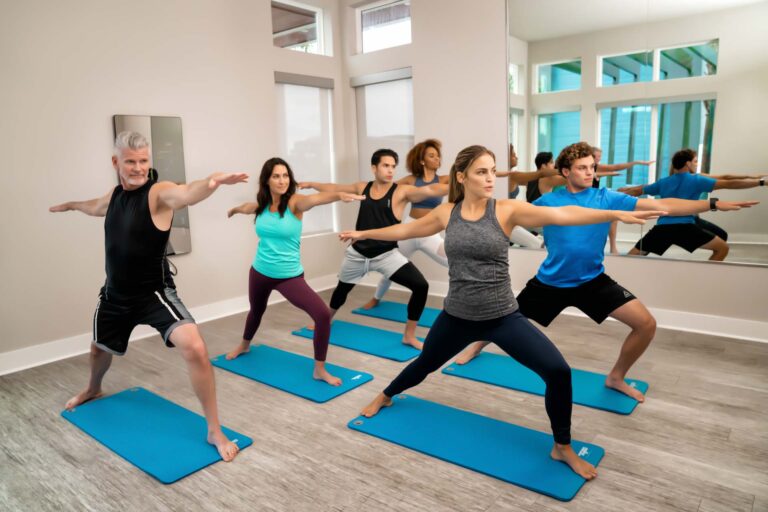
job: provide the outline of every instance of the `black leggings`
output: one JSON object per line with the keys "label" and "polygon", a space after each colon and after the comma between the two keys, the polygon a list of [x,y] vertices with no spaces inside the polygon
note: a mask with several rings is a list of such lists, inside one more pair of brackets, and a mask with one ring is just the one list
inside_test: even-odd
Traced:
{"label": "black leggings", "polygon": [[546,383],[545,404],[556,444],[570,444],[570,424],[572,408],[572,392],[571,369],[559,351],[551,341],[518,311],[497,319],[482,321],[463,320],[442,311],[431,328],[425,340],[422,353],[401,372],[384,391],[385,396],[391,397],[419,384],[431,373],[435,371],[474,341],[485,340],[495,343],[513,358],[539,375]]}
{"label": "black leggings", "polygon": [[[407,314],[408,320],[418,321],[425,307],[428,293],[428,284],[426,280],[417,268],[409,261],[389,277],[391,281],[401,285],[409,289],[412,293],[407,306]],[[346,301],[348,294],[356,284],[339,281],[332,295],[330,303],[330,308],[335,311],[341,308]]]}

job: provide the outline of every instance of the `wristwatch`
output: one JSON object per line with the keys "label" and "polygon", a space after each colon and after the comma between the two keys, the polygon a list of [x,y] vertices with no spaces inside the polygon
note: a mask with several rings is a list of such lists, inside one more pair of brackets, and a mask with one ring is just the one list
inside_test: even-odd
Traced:
{"label": "wristwatch", "polygon": [[765,177],[761,177],[759,180],[759,186],[765,186]]}
{"label": "wristwatch", "polygon": [[717,203],[719,200],[718,198],[714,197],[710,197],[709,202],[709,207],[710,211],[717,211]]}

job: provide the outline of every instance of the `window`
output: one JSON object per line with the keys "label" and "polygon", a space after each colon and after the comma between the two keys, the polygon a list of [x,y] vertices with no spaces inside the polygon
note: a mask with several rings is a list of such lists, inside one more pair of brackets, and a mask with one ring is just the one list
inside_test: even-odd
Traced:
{"label": "window", "polygon": [[710,169],[712,138],[716,100],[703,100],[660,104],[658,108],[658,124],[657,179],[668,176],[672,155],[680,149],[689,148],[697,152],[699,169],[697,171],[708,175]]}
{"label": "window", "polygon": [[565,112],[546,114],[541,114],[537,116],[537,152],[547,151],[552,152],[556,160],[560,151],[565,147],[580,140],[580,112]]}
{"label": "window", "polygon": [[516,108],[509,108],[509,123],[508,127],[509,139],[509,143],[515,148],[519,161],[522,162],[521,154],[523,149],[521,146],[521,136],[520,123],[521,119],[524,115],[524,111]]}
{"label": "window", "polygon": [[[600,109],[600,137],[602,153],[601,163],[608,164],[622,163],[650,159],[651,125],[652,107],[648,105],[637,105]],[[648,167],[644,166],[635,166],[615,176],[606,177],[600,180],[601,187],[616,189],[626,185],[649,184]]]}
{"label": "window", "polygon": [[323,54],[322,33],[322,10],[317,8],[292,2],[280,2],[272,1],[271,6],[274,46],[307,53]]}
{"label": "window", "polygon": [[358,133],[359,175],[361,180],[368,181],[372,179],[370,159],[374,151],[381,148],[390,148],[398,153],[399,159],[396,175],[396,180],[406,175],[405,162],[407,153],[414,144],[412,79],[409,78],[361,86],[356,88],[357,119]]}
{"label": "window", "polygon": [[550,64],[537,65],[537,93],[545,93],[572,90],[577,90],[581,88],[581,60],[575,60],[573,61]]}
{"label": "window", "polygon": [[[278,115],[277,124],[279,156],[285,159],[292,168],[296,181],[334,182],[333,164],[331,106],[331,89],[296,85],[284,83],[276,83],[276,90]],[[326,205],[315,208],[303,218],[303,234],[331,231],[335,229],[334,209],[332,205]]]}
{"label": "window", "polygon": [[716,74],[718,55],[718,39],[700,45],[666,49],[660,50],[660,69],[659,80],[705,76]]}
{"label": "window", "polygon": [[510,95],[517,95],[522,94],[520,79],[520,66],[516,64],[511,64],[511,62],[508,66],[508,91]]}
{"label": "window", "polygon": [[410,5],[405,0],[378,2],[358,9],[359,47],[363,54],[383,49],[404,45],[411,43],[411,28]]}
{"label": "window", "polygon": [[629,83],[644,82],[652,81],[653,75],[653,51],[643,52],[602,58],[602,80],[601,85],[605,87]]}

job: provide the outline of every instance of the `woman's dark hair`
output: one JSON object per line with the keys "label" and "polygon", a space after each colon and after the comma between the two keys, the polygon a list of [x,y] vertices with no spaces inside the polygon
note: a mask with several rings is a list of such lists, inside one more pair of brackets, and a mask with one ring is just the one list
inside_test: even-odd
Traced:
{"label": "woman's dark hair", "polygon": [[551,161],[553,160],[553,152],[539,152],[535,158],[535,165],[537,169],[540,169]]}
{"label": "woman's dark hair", "polygon": [[423,178],[424,174],[424,166],[422,162],[424,158],[427,149],[431,148],[435,149],[439,157],[441,157],[441,142],[436,139],[428,139],[415,145],[409,152],[406,159],[406,166],[412,175],[418,178]]}
{"label": "woman's dark hair", "polygon": [[269,180],[273,172],[275,166],[282,165],[286,167],[290,182],[287,191],[280,198],[278,209],[281,218],[283,217],[291,197],[296,191],[297,187],[297,183],[290,167],[286,161],[278,157],[274,157],[267,160],[263,165],[259,178],[259,188],[257,194],[257,208],[255,214],[257,217],[266,209],[271,205],[272,197],[269,186]]}

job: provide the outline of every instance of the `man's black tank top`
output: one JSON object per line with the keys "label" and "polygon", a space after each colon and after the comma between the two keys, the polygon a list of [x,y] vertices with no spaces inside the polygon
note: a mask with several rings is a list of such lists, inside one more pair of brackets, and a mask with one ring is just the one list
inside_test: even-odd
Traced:
{"label": "man's black tank top", "polygon": [[526,200],[530,203],[532,203],[542,195],[539,189],[539,179],[537,179],[529,182],[526,186]]}
{"label": "man's black tank top", "polygon": [[[361,202],[356,227],[358,231],[381,228],[386,227],[400,223],[392,211],[392,196],[398,184],[393,183],[390,189],[382,198],[375,200],[371,198],[370,193],[373,183],[369,181],[363,192],[365,199]],[[397,247],[397,242],[370,240],[363,240],[354,243],[353,248],[367,258],[374,258]]]}
{"label": "man's black tank top", "polygon": [[126,191],[120,184],[115,188],[111,197],[105,219],[106,279],[105,287],[107,292],[122,297],[131,297],[153,292],[174,285],[165,254],[171,230],[161,231],[153,223],[149,206],[148,195],[154,181],[149,180],[144,186],[132,191]]}

